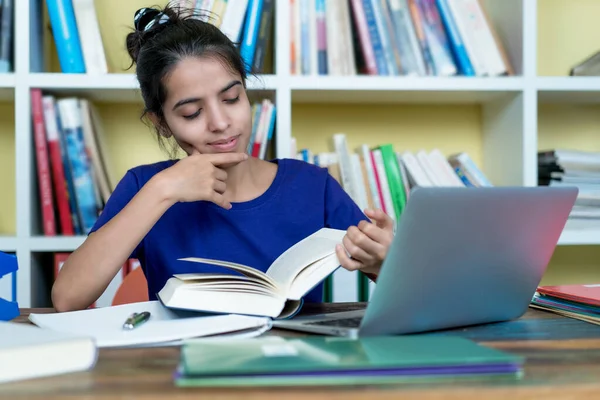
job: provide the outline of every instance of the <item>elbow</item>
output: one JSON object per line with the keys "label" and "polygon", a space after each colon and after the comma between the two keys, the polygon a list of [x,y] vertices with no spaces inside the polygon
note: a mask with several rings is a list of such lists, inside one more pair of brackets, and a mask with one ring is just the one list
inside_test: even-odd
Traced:
{"label": "elbow", "polygon": [[51,298],[53,307],[56,312],[61,312],[74,311],[80,308],[76,306],[76,301],[70,295],[70,291],[62,287],[58,279],[54,284],[52,288],[51,294]]}

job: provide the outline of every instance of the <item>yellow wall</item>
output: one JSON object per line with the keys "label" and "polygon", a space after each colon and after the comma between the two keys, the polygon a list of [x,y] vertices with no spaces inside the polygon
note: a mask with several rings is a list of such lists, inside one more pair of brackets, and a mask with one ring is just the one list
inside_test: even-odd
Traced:
{"label": "yellow wall", "polygon": [[566,104],[543,104],[539,106],[538,130],[539,134],[538,139],[538,148],[543,150],[550,149],[557,147],[574,149],[579,150],[600,151],[600,136],[599,132],[600,124],[600,106],[596,105]]}
{"label": "yellow wall", "polygon": [[596,0],[538,0],[538,75],[545,76],[560,76],[569,75],[569,69],[594,53],[600,50],[600,26],[597,21],[600,14],[600,1]]}
{"label": "yellow wall", "polygon": [[0,235],[16,235],[16,206],[15,173],[15,140],[14,107],[14,103],[0,103],[0,183],[2,190],[0,197]]}
{"label": "yellow wall", "polygon": [[430,150],[436,147],[446,155],[464,150],[469,153],[478,166],[482,166],[482,142],[480,105],[455,105],[434,106],[405,104],[389,105],[321,104],[294,104],[292,111],[292,135],[297,139],[297,149],[308,148],[314,152],[331,151],[330,138],[334,133],[346,133],[350,149],[354,150],[363,143],[373,146],[386,143],[392,143],[396,151],[417,151],[421,149]]}

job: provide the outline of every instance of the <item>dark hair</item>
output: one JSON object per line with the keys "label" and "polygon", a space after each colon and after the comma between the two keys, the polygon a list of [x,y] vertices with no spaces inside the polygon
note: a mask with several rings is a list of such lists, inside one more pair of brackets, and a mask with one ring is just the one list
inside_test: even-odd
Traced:
{"label": "dark hair", "polygon": [[160,145],[164,146],[164,138],[171,135],[164,120],[163,105],[167,95],[164,80],[178,62],[187,57],[213,57],[222,62],[224,66],[239,74],[245,87],[247,74],[245,65],[237,46],[227,36],[208,20],[208,15],[202,15],[192,10],[168,5],[162,9],[157,7],[137,9],[134,18],[134,31],[127,35],[126,44],[128,52],[132,59],[131,66],[136,65],[136,73],[145,107],[141,118],[151,112],[159,119],[159,126],[155,126]]}

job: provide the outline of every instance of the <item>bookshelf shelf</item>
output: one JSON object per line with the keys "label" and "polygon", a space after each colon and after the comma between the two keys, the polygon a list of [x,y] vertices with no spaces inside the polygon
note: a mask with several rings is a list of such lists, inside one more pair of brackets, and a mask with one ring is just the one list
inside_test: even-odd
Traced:
{"label": "bookshelf shelf", "polygon": [[309,76],[305,77],[293,77],[289,79],[293,102],[330,102],[353,103],[400,103],[404,102],[429,104],[436,103],[481,103],[520,93],[523,89],[525,80],[521,77],[487,78],[455,77],[424,77],[414,78],[402,77],[364,76],[350,77]]}
{"label": "bookshelf shelf", "polygon": [[536,80],[536,87],[538,91],[540,103],[585,104],[600,104],[600,77],[538,77]]}
{"label": "bookshelf shelf", "polygon": [[69,236],[71,237],[64,236],[62,237],[58,236],[56,237],[32,237],[29,241],[29,246],[32,252],[44,252],[67,251],[73,251],[79,247],[85,240],[85,236]]}
{"label": "bookshelf shelf", "polygon": [[567,228],[563,232],[559,240],[559,245],[564,246],[568,245],[572,246],[581,245],[600,245],[600,228],[596,227],[596,228],[591,227],[587,229],[585,228]]}
{"label": "bookshelf shelf", "polygon": [[10,236],[0,236],[0,251],[5,252],[15,252],[17,249],[17,241],[16,237]]}
{"label": "bookshelf shelf", "polygon": [[[39,88],[57,95],[68,96],[79,96],[88,98],[95,101],[113,103],[126,102],[141,102],[138,83],[133,74],[110,74],[100,75],[78,74],[46,73],[30,73],[28,77],[29,88]],[[256,77],[250,76],[247,81],[249,90],[264,91],[274,91],[279,86],[276,75],[260,75]],[[2,86],[0,80],[0,91]]]}

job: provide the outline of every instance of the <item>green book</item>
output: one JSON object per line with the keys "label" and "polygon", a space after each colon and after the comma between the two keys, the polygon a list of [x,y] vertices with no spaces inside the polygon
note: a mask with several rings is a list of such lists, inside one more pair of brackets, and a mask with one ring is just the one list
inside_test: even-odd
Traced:
{"label": "green book", "polygon": [[399,220],[407,201],[399,165],[395,153],[391,144],[385,144],[378,147],[381,151],[384,167],[387,178],[396,217],[396,220]]}
{"label": "green book", "polygon": [[322,336],[310,336],[299,338],[264,337],[260,338],[222,341],[189,340],[182,347],[180,364],[175,380],[177,386],[227,386],[296,385],[319,384],[332,385],[364,383],[389,383],[401,381],[435,380],[462,377],[469,379],[485,377],[518,377],[521,373],[522,357],[480,345],[460,337],[440,335],[403,335],[356,338],[349,338]]}

